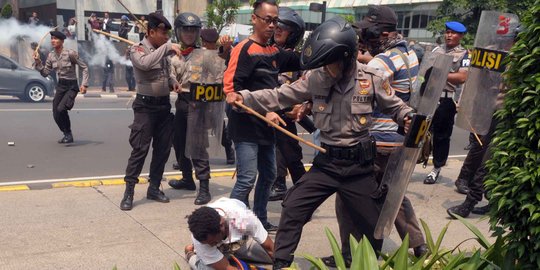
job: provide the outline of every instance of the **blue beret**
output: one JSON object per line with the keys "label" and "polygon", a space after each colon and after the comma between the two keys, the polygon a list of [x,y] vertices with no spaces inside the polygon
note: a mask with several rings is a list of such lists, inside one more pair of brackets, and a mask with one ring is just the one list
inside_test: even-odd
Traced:
{"label": "blue beret", "polygon": [[467,29],[462,23],[454,21],[450,21],[445,23],[446,28],[455,32],[460,33],[466,33],[467,31]]}

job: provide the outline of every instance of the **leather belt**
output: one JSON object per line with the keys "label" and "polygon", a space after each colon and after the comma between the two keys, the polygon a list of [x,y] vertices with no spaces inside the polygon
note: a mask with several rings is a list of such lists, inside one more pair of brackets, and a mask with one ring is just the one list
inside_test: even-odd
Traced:
{"label": "leather belt", "polygon": [[139,94],[137,94],[136,97],[137,99],[141,100],[146,103],[151,104],[159,105],[164,104],[170,103],[170,97],[168,96],[160,96],[158,97],[154,96],[150,96]]}
{"label": "leather belt", "polygon": [[374,161],[376,154],[376,149],[375,140],[371,139],[363,141],[354,146],[348,147],[331,146],[323,143],[322,146],[327,151],[326,154],[330,157],[337,159],[355,161],[359,162],[361,164],[371,163]]}
{"label": "leather belt", "polygon": [[449,91],[445,90],[443,90],[443,92],[441,94],[441,98],[453,98],[454,96],[454,92]]}

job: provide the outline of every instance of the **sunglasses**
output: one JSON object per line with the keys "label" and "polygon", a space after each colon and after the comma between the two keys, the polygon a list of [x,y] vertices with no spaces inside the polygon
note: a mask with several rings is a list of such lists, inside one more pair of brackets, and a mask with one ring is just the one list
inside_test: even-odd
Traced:
{"label": "sunglasses", "polygon": [[260,16],[255,13],[253,13],[255,16],[264,22],[269,25],[269,24],[274,23],[272,24],[277,25],[279,21],[279,18],[277,17],[272,17],[274,18],[268,17],[264,18]]}

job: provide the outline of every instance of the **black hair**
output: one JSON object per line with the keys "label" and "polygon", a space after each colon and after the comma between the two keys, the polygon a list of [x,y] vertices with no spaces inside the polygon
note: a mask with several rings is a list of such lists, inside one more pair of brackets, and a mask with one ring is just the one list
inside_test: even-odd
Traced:
{"label": "black hair", "polygon": [[189,229],[193,235],[196,240],[200,242],[207,240],[208,236],[218,234],[221,230],[220,225],[221,221],[221,217],[217,211],[213,208],[205,206],[195,210],[188,218],[188,223]]}
{"label": "black hair", "polygon": [[278,6],[277,2],[274,0],[256,0],[253,5],[253,12],[257,11],[260,6],[264,3],[266,3],[274,6]]}

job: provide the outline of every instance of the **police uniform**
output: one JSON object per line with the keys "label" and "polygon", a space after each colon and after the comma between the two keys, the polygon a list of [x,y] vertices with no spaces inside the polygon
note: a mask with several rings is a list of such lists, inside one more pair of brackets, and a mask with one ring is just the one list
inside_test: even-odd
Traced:
{"label": "police uniform", "polygon": [[[432,172],[423,182],[429,184],[435,183],[439,175],[439,169],[445,165],[448,157],[450,145],[450,139],[452,134],[454,123],[454,119],[456,112],[456,105],[454,99],[454,94],[461,85],[456,85],[447,81],[442,93],[438,106],[434,114],[431,127],[432,128],[433,150],[433,164],[437,172]],[[451,49],[446,48],[446,45],[442,45],[434,49],[434,52],[449,55],[453,57],[453,62],[450,73],[456,73],[468,67],[470,63],[468,53],[466,49],[459,45]],[[453,22],[448,22],[446,25],[447,29],[460,33],[465,33],[466,29],[461,23]]]}
{"label": "police uniform", "polygon": [[[130,126],[131,132],[129,138],[129,142],[132,147],[131,155],[128,161],[125,178],[126,186],[126,192],[121,205],[122,210],[130,210],[133,198],[133,190],[143,166],[151,144],[153,149],[149,178],[150,184],[148,189],[147,198],[163,202],[170,201],[159,189],[160,183],[162,179],[165,165],[168,159],[172,142],[171,138],[173,129],[173,115],[170,111],[171,107],[169,95],[171,87],[177,83],[176,79],[170,76],[170,62],[168,56],[172,50],[173,43],[168,42],[155,49],[148,39],[144,37],[143,41],[130,48],[130,59],[133,65],[135,78],[138,84],[136,97],[132,106],[134,113],[134,121]],[[149,28],[162,28],[166,30],[171,29],[171,24],[161,15],[152,12],[149,16]],[[125,201],[130,203],[124,205]]]}
{"label": "police uniform", "polygon": [[[75,98],[79,92],[79,88],[77,80],[76,65],[80,66],[82,73],[82,85],[87,87],[89,77],[88,68],[85,62],[80,59],[78,53],[74,50],[63,48],[60,54],[53,49],[49,54],[44,67],[40,61],[35,67],[44,78],[51,74],[57,73],[58,81],[53,102],[53,116],[56,123],[65,136],[58,143],[72,142],[73,140],[71,133],[71,125],[68,111],[74,107]],[[58,31],[50,31],[51,36],[65,41],[66,36],[62,33]]]}
{"label": "police uniform", "polygon": [[278,91],[266,90],[253,92],[245,91],[238,92],[244,97],[244,103],[258,111],[276,111],[307,100],[313,100],[313,114],[315,125],[321,132],[321,142],[327,153],[320,153],[314,158],[313,166],[289,191],[284,199],[279,228],[276,237],[274,257],[277,261],[291,262],[300,238],[303,225],[309,221],[314,211],[330,196],[337,191],[358,228],[354,235],[358,240],[364,235],[369,239],[375,250],[381,251],[382,240],[373,239],[374,231],[384,200],[376,199],[378,192],[378,184],[374,176],[375,143],[369,134],[373,102],[377,102],[384,113],[391,115],[395,121],[402,124],[406,114],[413,110],[395,95],[387,80],[384,80],[380,71],[355,62],[351,73],[343,74],[344,78],[337,83],[321,68],[316,69],[307,74],[305,78],[289,85],[282,85]]}

